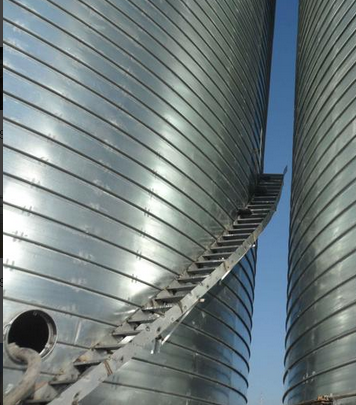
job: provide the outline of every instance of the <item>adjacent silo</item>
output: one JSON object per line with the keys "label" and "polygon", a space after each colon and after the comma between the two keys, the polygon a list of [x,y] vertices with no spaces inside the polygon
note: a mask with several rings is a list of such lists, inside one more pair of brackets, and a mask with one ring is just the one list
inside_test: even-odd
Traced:
{"label": "adjacent silo", "polygon": [[320,0],[316,1],[300,0],[295,135],[291,210],[287,329],[285,362],[286,368],[285,381],[286,387],[285,404],[292,405],[331,394],[339,398],[336,404],[356,404],[356,398],[356,185],[356,2],[348,0]]}
{"label": "adjacent silo", "polygon": [[[262,167],[262,161],[274,17],[274,0],[77,0],[5,0],[4,5],[4,92],[4,198],[5,266],[4,307],[5,341],[35,348],[43,354],[42,378],[47,379],[110,332],[113,328],[178,275],[221,233],[247,201]],[[84,404],[231,405],[246,404],[246,398],[256,255],[254,248],[229,277],[208,295],[175,332],[160,354],[151,355],[149,350],[130,362],[116,375],[85,400]],[[5,353],[4,387],[14,384],[22,374],[21,367]]]}

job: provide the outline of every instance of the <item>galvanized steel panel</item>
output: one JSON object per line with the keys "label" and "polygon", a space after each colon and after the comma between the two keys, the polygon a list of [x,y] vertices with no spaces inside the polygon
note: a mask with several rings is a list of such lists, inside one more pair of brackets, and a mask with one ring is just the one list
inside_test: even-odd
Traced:
{"label": "galvanized steel panel", "polygon": [[356,127],[355,123],[356,97],[356,4],[352,1],[311,1],[300,0],[296,111],[290,233],[288,304],[286,348],[285,403],[292,405],[308,400],[314,400],[319,396],[332,394],[339,395],[354,393],[354,399],[338,399],[337,404],[355,403],[356,399],[355,389],[356,373],[356,266],[355,242],[356,238],[356,185],[355,181],[356,165]]}
{"label": "galvanized steel panel", "polygon": [[[41,308],[54,318],[58,331],[58,341],[52,353],[44,359],[41,379],[47,379],[96,342],[180,273],[220,234],[248,199],[262,166],[262,154],[266,115],[275,1],[265,0],[183,1],[123,0],[5,0],[4,5],[4,187],[5,277],[4,325],[8,324],[18,313],[33,308]],[[253,249],[227,279],[210,293],[175,332],[160,354],[151,357],[149,348],[85,400],[85,404],[133,404],[153,402],[159,404],[245,404],[246,398],[256,256]],[[5,388],[20,378],[20,367],[5,354]]]}

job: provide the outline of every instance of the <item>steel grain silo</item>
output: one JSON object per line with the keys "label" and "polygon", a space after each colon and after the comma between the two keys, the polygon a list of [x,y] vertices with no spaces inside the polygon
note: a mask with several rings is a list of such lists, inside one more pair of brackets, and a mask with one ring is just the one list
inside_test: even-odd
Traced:
{"label": "steel grain silo", "polygon": [[[43,352],[42,378],[46,380],[98,341],[116,325],[168,283],[202,253],[232,220],[238,209],[246,203],[262,167],[262,162],[274,15],[274,0],[166,0],[5,0],[4,5],[4,120],[4,280],[4,308],[5,342],[22,342]],[[159,354],[151,356],[149,350],[129,363],[83,402],[89,405],[154,403],[158,405],[246,404],[246,397],[256,256],[253,248],[233,272],[183,322]],[[4,387],[15,384],[22,374],[22,367],[10,358],[5,350]]]}
{"label": "steel grain silo", "polygon": [[312,401],[332,394],[337,404],[356,404],[356,256],[355,252],[356,230],[355,226],[356,214],[356,113],[356,2],[347,0],[342,1],[322,0],[314,1],[300,0],[297,76],[296,115],[291,209],[286,351],[285,363],[286,367],[285,381],[286,385],[285,403],[291,405]]}

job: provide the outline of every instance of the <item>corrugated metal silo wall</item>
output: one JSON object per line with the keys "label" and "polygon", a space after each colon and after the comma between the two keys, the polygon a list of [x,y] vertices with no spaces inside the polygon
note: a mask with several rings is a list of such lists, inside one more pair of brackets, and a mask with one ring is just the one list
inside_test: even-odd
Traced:
{"label": "corrugated metal silo wall", "polygon": [[[29,308],[42,308],[54,318],[58,328],[58,342],[53,352],[43,361],[43,377],[47,378],[92,345],[190,264],[231,221],[237,209],[246,203],[259,170],[266,112],[275,1],[265,0],[182,1],[116,0],[5,0],[4,8],[5,121],[4,125],[5,277],[4,323],[8,323],[17,314]],[[244,404],[246,396],[256,253],[252,250],[235,270],[177,330],[159,355],[150,356],[149,351],[131,362],[86,400],[84,404]],[[21,374],[16,364],[5,357],[5,386],[16,381]]]}
{"label": "corrugated metal silo wall", "polygon": [[[298,49],[296,111],[290,233],[290,258],[286,350],[286,394],[285,403],[292,404],[330,394],[348,394],[356,391],[356,256],[355,252],[356,230],[356,139],[356,2],[347,0],[342,1],[324,0],[313,1],[301,0],[300,5],[299,42]],[[347,404],[356,402],[356,393],[353,399],[344,400]]]}

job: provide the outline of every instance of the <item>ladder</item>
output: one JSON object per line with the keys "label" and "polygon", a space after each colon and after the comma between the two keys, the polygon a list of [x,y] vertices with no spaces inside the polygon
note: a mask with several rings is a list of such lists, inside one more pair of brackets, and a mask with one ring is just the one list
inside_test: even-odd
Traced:
{"label": "ladder", "polygon": [[235,266],[255,244],[258,237],[267,225],[275,211],[281,195],[285,170],[283,174],[264,174],[259,176],[254,196],[246,208],[240,209],[237,218],[229,228],[225,230],[205,252],[179,276],[145,305],[134,313],[115,329],[106,340],[88,350],[69,366],[65,373],[58,375],[50,381],[39,385],[30,398],[23,402],[27,404],[76,405],[97,387],[149,344],[153,344],[156,349],[165,341],[184,318],[205,295],[211,289],[220,281],[224,279]]}

